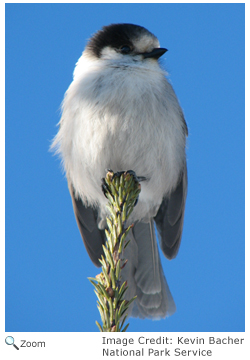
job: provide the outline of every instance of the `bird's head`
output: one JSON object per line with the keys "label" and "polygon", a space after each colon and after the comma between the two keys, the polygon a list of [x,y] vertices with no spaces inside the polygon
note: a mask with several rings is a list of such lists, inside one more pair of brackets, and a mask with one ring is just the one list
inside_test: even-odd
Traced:
{"label": "bird's head", "polygon": [[88,56],[97,59],[104,59],[117,61],[121,61],[127,63],[131,62],[146,61],[152,60],[156,61],[168,50],[164,48],[160,48],[159,41],[153,34],[143,27],[131,24],[112,24],[104,27],[92,36],[87,45],[84,53]]}

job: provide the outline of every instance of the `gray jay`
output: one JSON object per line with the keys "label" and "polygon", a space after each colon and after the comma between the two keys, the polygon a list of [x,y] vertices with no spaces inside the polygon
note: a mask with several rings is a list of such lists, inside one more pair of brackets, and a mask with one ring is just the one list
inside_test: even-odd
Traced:
{"label": "gray jay", "polygon": [[64,97],[59,130],[52,145],[61,156],[63,163],[77,223],[88,254],[95,265],[100,266],[99,259],[103,253],[102,246],[105,242],[105,231],[107,211],[107,200],[101,189],[102,181],[107,169],[112,169],[114,172],[132,170],[138,175],[146,178],[141,184],[141,191],[138,202],[130,218],[134,225],[128,236],[131,240],[124,257],[129,260],[122,272],[122,278],[128,282],[127,298],[137,295],[130,315],[135,317],[157,319],[171,315],[175,310],[175,305],[164,275],[159,255],[154,226],[158,229],[159,243],[164,255],[170,260],[178,254],[182,234],[187,187],[186,149],[187,126],[180,105],[173,89],[166,77],[166,73],[159,64],[158,59],[168,50],[160,47],[158,39],[144,27],[130,24],[113,24],[104,27],[92,36],[77,63],[73,75],[73,80]]}

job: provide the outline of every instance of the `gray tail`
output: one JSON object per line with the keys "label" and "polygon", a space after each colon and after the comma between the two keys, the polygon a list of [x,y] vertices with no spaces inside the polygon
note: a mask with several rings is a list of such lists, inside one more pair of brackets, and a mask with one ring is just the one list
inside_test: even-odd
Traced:
{"label": "gray tail", "polygon": [[137,222],[128,234],[128,239],[132,240],[125,250],[124,257],[125,258],[129,259],[122,271],[122,281],[128,280],[128,289],[125,296],[127,301],[136,295],[137,297],[129,311],[129,315],[133,317],[156,319],[164,318],[174,313],[176,309],[175,304],[166,281],[161,264],[155,233],[153,219],[148,223]]}

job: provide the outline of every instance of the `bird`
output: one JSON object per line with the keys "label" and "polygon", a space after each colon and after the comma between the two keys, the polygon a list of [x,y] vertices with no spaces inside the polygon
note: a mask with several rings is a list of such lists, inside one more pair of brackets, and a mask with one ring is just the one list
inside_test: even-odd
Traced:
{"label": "bird", "polygon": [[129,234],[131,240],[125,251],[128,261],[122,272],[122,279],[127,281],[128,289],[126,295],[129,299],[136,295],[136,299],[131,305],[129,316],[153,319],[161,319],[173,314],[176,310],[176,306],[164,275],[157,242],[157,233],[160,247],[164,256],[169,260],[175,258],[178,252],[182,237],[187,189],[187,174],[186,145],[188,130],[182,109],[161,61],[167,49],[161,47],[158,38],[144,27],[128,23],[118,23],[104,26],[90,37],[74,69],[72,82],[66,92],[62,104],[58,131],[52,142],[52,148],[61,158],[67,181],[77,224],[89,257],[96,266],[100,266],[99,260],[103,252],[102,246],[105,242],[106,217],[108,217],[107,200],[102,191],[101,184],[108,168],[115,172],[130,170],[143,179],[139,198],[130,218],[130,222],[134,224]]}

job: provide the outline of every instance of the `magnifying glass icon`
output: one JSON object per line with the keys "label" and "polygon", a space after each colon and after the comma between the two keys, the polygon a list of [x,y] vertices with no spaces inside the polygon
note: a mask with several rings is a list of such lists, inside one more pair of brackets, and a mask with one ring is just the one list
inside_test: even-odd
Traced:
{"label": "magnifying glass icon", "polygon": [[9,345],[13,345],[18,351],[19,349],[14,343],[14,338],[11,336],[7,336],[5,339],[6,344]]}

